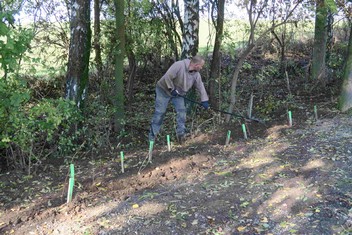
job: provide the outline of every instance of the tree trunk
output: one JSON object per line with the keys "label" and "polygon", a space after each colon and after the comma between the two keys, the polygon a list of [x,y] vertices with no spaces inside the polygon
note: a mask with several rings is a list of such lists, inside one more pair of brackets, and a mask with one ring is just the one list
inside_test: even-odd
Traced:
{"label": "tree trunk", "polygon": [[198,53],[199,37],[199,0],[186,0],[184,1],[185,5],[184,20],[183,24],[184,26],[183,36],[182,49],[181,58],[188,58],[194,56]]}
{"label": "tree trunk", "polygon": [[133,92],[135,80],[137,68],[136,59],[134,54],[133,51],[129,51],[127,54],[129,63],[130,72],[127,83],[127,90],[128,94],[127,96],[129,101],[131,101],[133,97]]}
{"label": "tree trunk", "polygon": [[100,36],[101,31],[100,24],[100,15],[101,9],[100,4],[100,0],[94,0],[94,41],[95,57],[95,61],[97,69],[98,80],[100,81],[102,78],[102,72],[103,68],[101,55]]}
{"label": "tree trunk", "polygon": [[115,76],[116,96],[114,100],[114,104],[116,109],[115,114],[115,120],[114,131],[117,132],[122,131],[124,128],[125,117],[124,102],[124,93],[123,74],[125,50],[125,28],[124,23],[125,19],[124,14],[124,0],[114,0],[115,8],[116,31],[117,45],[115,53]]}
{"label": "tree trunk", "polygon": [[311,78],[314,80],[321,80],[321,82],[325,83],[325,70],[326,46],[327,34],[327,30],[326,26],[328,13],[327,8],[325,5],[325,0],[317,0],[316,5],[316,13],[315,28],[315,32],[313,50],[312,66],[311,73]]}
{"label": "tree trunk", "polygon": [[[220,94],[217,95],[217,89],[218,91],[216,84],[220,87],[220,73],[221,59],[221,55],[220,50],[223,36],[224,14],[225,0],[218,0],[217,3],[217,19],[215,27],[216,29],[215,41],[211,63],[209,81],[209,94],[211,106],[217,109],[219,108],[219,104]],[[219,79],[217,84],[215,79]]]}
{"label": "tree trunk", "polygon": [[[228,111],[230,113],[232,113],[236,102],[236,92],[238,79],[239,73],[246,58],[249,55],[253,48],[255,48],[255,44],[250,44],[241,55],[237,64],[236,65],[234,73],[232,80],[231,86],[230,105]],[[226,117],[225,121],[228,122],[230,121],[231,115],[226,115]]]}
{"label": "tree trunk", "polygon": [[339,108],[342,112],[346,112],[352,108],[352,25],[351,23],[350,31],[348,53],[346,64],[344,69],[343,78],[343,82],[341,92],[339,99]]}
{"label": "tree trunk", "polygon": [[67,73],[66,78],[66,85],[65,98],[75,101],[78,107],[82,107],[84,100],[87,95],[88,79],[89,66],[89,62],[91,43],[90,14],[90,2],[85,0],[73,0],[71,5],[70,28],[71,35],[70,41],[69,56]]}

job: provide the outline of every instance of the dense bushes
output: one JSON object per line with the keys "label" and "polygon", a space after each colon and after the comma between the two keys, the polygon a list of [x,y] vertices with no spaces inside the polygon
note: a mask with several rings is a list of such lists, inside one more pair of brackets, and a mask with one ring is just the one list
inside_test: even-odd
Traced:
{"label": "dense bushes", "polygon": [[30,93],[23,82],[19,79],[12,79],[8,80],[0,79],[0,149],[2,154],[1,158],[5,158],[7,167],[25,169],[31,172],[31,164],[41,162],[46,155],[71,152],[75,146],[75,136],[72,130],[80,119],[80,115],[76,107],[73,103],[63,99],[42,99],[36,103],[30,102]]}

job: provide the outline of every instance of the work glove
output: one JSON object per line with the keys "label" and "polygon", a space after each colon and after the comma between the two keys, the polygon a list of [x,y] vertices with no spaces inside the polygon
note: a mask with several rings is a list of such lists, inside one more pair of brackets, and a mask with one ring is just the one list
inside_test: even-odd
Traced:
{"label": "work glove", "polygon": [[201,103],[203,108],[207,110],[209,108],[209,104],[208,101],[204,101],[202,102]]}
{"label": "work glove", "polygon": [[179,92],[175,89],[171,91],[171,94],[173,97],[177,97],[179,94]]}

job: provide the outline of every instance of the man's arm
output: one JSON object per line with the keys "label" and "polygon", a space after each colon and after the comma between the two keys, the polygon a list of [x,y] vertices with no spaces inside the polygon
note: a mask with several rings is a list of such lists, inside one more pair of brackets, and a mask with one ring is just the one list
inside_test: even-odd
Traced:
{"label": "man's arm", "polygon": [[204,101],[208,101],[209,99],[209,98],[206,91],[204,84],[202,81],[200,74],[199,77],[198,76],[195,82],[195,86],[199,93],[201,101],[203,102]]}

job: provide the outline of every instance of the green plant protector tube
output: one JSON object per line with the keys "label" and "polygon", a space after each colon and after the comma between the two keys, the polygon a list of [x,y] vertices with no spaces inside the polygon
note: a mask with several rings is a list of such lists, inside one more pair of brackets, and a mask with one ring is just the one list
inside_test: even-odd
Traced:
{"label": "green plant protector tube", "polygon": [[74,184],[74,178],[70,178],[69,181],[68,194],[67,199],[67,203],[69,203],[73,200],[72,199]]}
{"label": "green plant protector tube", "polygon": [[124,173],[124,155],[123,151],[120,152],[121,160],[121,172]]}
{"label": "green plant protector tube", "polygon": [[149,154],[148,161],[151,162],[152,160],[152,153],[153,149],[154,141],[150,141],[149,149],[149,153],[148,156]]}
{"label": "green plant protector tube", "polygon": [[74,176],[75,178],[74,164],[71,163],[70,166],[70,172],[69,185],[68,189],[67,202],[68,203],[72,201],[73,190],[74,186]]}
{"label": "green plant protector tube", "polygon": [[149,150],[153,150],[154,141],[150,141]]}
{"label": "green plant protector tube", "polygon": [[228,129],[227,136],[226,140],[225,145],[228,145],[230,140],[231,135],[231,131],[229,130]]}
{"label": "green plant protector tube", "polygon": [[171,151],[170,136],[171,135],[167,135],[167,141],[168,151]]}
{"label": "green plant protector tube", "polygon": [[71,163],[70,166],[70,180],[71,178],[74,186],[75,171],[74,168],[74,164]]}
{"label": "green plant protector tube", "polygon": [[71,163],[70,166],[70,177],[73,178],[74,178],[74,173],[75,175],[74,170],[74,164]]}
{"label": "green plant protector tube", "polygon": [[245,140],[246,138],[247,140],[247,133],[246,129],[245,124],[242,124],[242,128]]}
{"label": "green plant protector tube", "polygon": [[314,105],[314,110],[315,120],[318,120],[317,107],[318,106]]}
{"label": "green plant protector tube", "polygon": [[292,126],[292,112],[290,111],[288,111],[289,125],[290,126]]}

